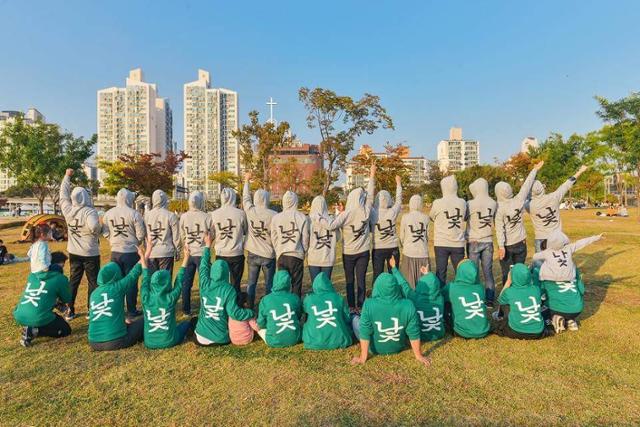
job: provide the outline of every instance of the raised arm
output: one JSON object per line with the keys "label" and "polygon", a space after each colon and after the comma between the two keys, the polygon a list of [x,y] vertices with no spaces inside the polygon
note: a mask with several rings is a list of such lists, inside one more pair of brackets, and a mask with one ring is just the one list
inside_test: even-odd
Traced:
{"label": "raised arm", "polygon": [[552,193],[555,200],[559,203],[575,183],[580,176],[582,174],[589,168],[583,164],[578,171],[571,177],[561,185]]}
{"label": "raised arm", "polygon": [[143,306],[147,306],[150,293],[150,287],[151,275],[148,269],[145,267],[142,271],[142,278],[140,290],[141,299]]}
{"label": "raised arm", "polygon": [[319,216],[316,218],[319,226],[323,229],[333,231],[338,229],[342,227],[346,221],[348,217],[348,211],[342,211],[332,219],[324,216]]}
{"label": "raised arm", "polygon": [[246,211],[254,207],[251,196],[250,189],[250,184],[249,184],[251,177],[251,173],[246,171],[243,189],[242,196],[243,209]]}
{"label": "raised arm", "polygon": [[402,209],[402,189],[401,180],[400,176],[396,176],[395,179],[396,179],[396,183],[395,202],[392,208],[394,217],[398,216]]}
{"label": "raised arm", "polygon": [[598,234],[600,235],[595,235],[590,237],[581,239],[569,245],[568,245],[572,253],[584,248],[585,247],[599,240],[603,237],[603,234]]}
{"label": "raised arm", "polygon": [[370,173],[369,180],[366,191],[367,191],[366,202],[365,200],[365,205],[369,210],[373,206],[375,195],[375,176],[377,168],[376,164],[372,164],[370,169]]}
{"label": "raised arm", "polygon": [[210,253],[211,239],[210,234],[205,233],[204,238],[206,247],[203,250],[203,251],[199,267],[199,287],[205,290],[208,286],[210,281],[211,262],[210,257],[211,257]]}
{"label": "raised arm", "polygon": [[535,165],[527,177],[525,181],[522,185],[518,193],[514,198],[520,202],[523,207],[529,195],[534,182],[538,171],[540,170],[544,163],[544,161],[541,161]]}
{"label": "raised arm", "polygon": [[70,214],[72,209],[71,194],[71,183],[70,179],[73,173],[73,169],[67,169],[64,177],[61,184],[59,193],[60,205],[63,214],[65,218]]}
{"label": "raised arm", "polygon": [[415,290],[411,288],[411,287],[400,271],[396,267],[394,258],[392,257],[389,262],[392,268],[391,272],[402,289],[402,294],[403,292],[405,298],[412,298],[415,294]]}

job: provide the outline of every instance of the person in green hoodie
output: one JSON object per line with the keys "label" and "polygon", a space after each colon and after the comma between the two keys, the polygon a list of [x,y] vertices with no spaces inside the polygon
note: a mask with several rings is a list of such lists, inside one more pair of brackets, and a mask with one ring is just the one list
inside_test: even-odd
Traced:
{"label": "person in green hoodie", "polygon": [[14,318],[23,328],[20,343],[24,348],[32,345],[32,340],[38,336],[57,338],[65,337],[71,334],[70,325],[60,316],[52,311],[59,302],[63,304],[71,302],[71,292],[68,278],[61,273],[67,258],[63,253],[55,252],[51,256],[51,265],[48,270],[29,274],[27,284],[13,313]]}
{"label": "person in green hoodie", "polygon": [[469,259],[465,259],[459,263],[456,273],[454,281],[447,284],[442,290],[445,301],[448,305],[453,327],[454,334],[463,338],[472,339],[484,338],[490,332],[490,327],[485,302],[485,289],[483,284],[479,281],[477,265]]}
{"label": "person in green hoodie", "polygon": [[495,331],[498,335],[518,339],[538,339],[543,337],[545,326],[541,311],[541,289],[533,284],[531,272],[526,265],[519,263],[512,266],[505,284],[499,296],[498,301],[504,314],[503,320],[499,322]]}
{"label": "person in green hoodie", "polygon": [[370,350],[373,353],[382,355],[399,353],[407,347],[407,340],[409,340],[416,360],[425,365],[430,366],[430,359],[422,355],[420,347],[420,328],[416,308],[410,300],[403,297],[402,290],[394,275],[385,272],[380,274],[374,283],[372,297],[365,300],[359,322],[360,355],[352,359],[352,364],[365,364]]}
{"label": "person in green hoodie", "polygon": [[279,348],[292,346],[300,342],[301,336],[301,326],[300,321],[302,314],[302,306],[301,301],[298,295],[291,292],[291,277],[287,270],[282,269],[277,271],[274,277],[274,281],[271,293],[263,297],[259,305],[259,311],[257,323],[260,330],[259,334],[265,341],[269,347]]}
{"label": "person in green hoodie", "polygon": [[186,320],[176,325],[175,308],[176,304],[181,295],[184,274],[189,261],[190,253],[188,245],[183,248],[184,255],[182,265],[175,279],[174,286],[171,286],[171,273],[166,270],[159,270],[150,275],[149,269],[143,269],[142,276],[141,294],[144,316],[144,345],[150,349],[157,349],[170,348],[183,342],[185,337],[192,327],[192,322]]}
{"label": "person in green hoodie", "polygon": [[336,292],[330,279],[323,271],[315,276],[312,287],[313,292],[306,295],[303,302],[304,311],[307,315],[307,319],[304,325],[302,337],[305,349],[316,350],[331,350],[349,347],[352,343],[352,334],[349,308],[343,297]]}
{"label": "person in green hoodie", "polygon": [[229,319],[240,321],[245,321],[255,317],[253,310],[241,308],[237,303],[237,293],[235,287],[229,283],[229,265],[225,260],[219,259],[212,264],[210,250],[212,240],[210,234],[204,233],[205,245],[199,267],[199,287],[201,304],[199,315],[196,319],[195,337],[197,345],[206,346],[221,345],[230,343],[229,328]]}
{"label": "person in green hoodie", "polygon": [[137,286],[137,282],[143,268],[147,269],[147,260],[151,253],[152,245],[148,239],[146,250],[143,245],[138,246],[137,250],[140,260],[124,278],[119,267],[115,262],[110,262],[100,269],[97,280],[98,286],[90,295],[88,340],[91,347],[94,351],[108,351],[122,349],[132,346],[143,339],[144,320],[139,318],[129,324],[125,323],[124,302],[125,295],[132,287]]}
{"label": "person in green hoodie", "polygon": [[390,259],[389,263],[392,269],[392,273],[401,287],[403,293],[405,297],[413,302],[417,312],[419,320],[422,342],[434,341],[441,339],[445,336],[444,313],[444,299],[441,293],[439,280],[435,274],[429,271],[428,266],[424,265],[419,268],[422,275],[417,282],[414,290],[402,274],[398,269],[394,260]]}

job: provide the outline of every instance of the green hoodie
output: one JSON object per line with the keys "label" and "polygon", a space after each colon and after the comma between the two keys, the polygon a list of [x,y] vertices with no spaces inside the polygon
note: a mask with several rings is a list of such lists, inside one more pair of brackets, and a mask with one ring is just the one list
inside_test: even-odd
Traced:
{"label": "green hoodie", "polygon": [[185,268],[181,267],[177,275],[172,289],[170,272],[166,270],[160,270],[150,275],[148,269],[143,269],[141,289],[141,297],[144,314],[144,343],[147,348],[154,349],[168,348],[177,345],[179,337],[176,329],[175,306],[181,294],[184,272]]}
{"label": "green hoodie", "polygon": [[511,285],[507,288],[503,289],[498,299],[499,304],[504,305],[509,305],[508,325],[515,332],[526,334],[540,334],[544,328],[544,323],[541,313],[541,295],[540,288],[533,285],[531,273],[527,266],[521,263],[513,265],[511,272]]}
{"label": "green hoodie", "polygon": [[422,342],[432,341],[442,339],[446,333],[444,322],[444,299],[441,293],[440,286],[440,282],[434,273],[429,273],[420,277],[416,284],[416,290],[412,288],[401,273],[397,268],[393,268],[392,273],[401,286],[404,296],[413,302],[416,309],[420,325]]}
{"label": "green hoodie", "polygon": [[575,281],[564,282],[546,281],[539,281],[540,286],[547,299],[547,305],[550,310],[561,313],[572,314],[581,313],[584,307],[584,302],[583,298],[585,290],[584,282],[582,280],[580,272],[576,269],[576,277]]}
{"label": "green hoodie", "polygon": [[377,278],[373,287],[372,297],[365,300],[362,310],[360,322],[360,339],[370,340],[370,349],[373,353],[382,354],[393,354],[402,351],[407,345],[407,340],[420,340],[420,328],[415,306],[409,299],[403,298],[402,290],[395,277],[388,273],[382,273]]}
{"label": "green hoodie", "polygon": [[125,323],[124,308],[124,297],[129,290],[136,286],[142,269],[139,263],[123,278],[120,268],[115,262],[109,262],[99,270],[97,281],[98,287],[90,294],[88,341],[98,343],[112,341],[127,335],[127,327]]}
{"label": "green hoodie", "polygon": [[21,296],[20,300],[13,313],[15,320],[22,326],[40,327],[48,324],[55,320],[55,315],[52,310],[58,298],[64,303],[69,303],[71,300],[71,296],[68,279],[61,273],[50,271],[41,271],[41,272],[29,274],[26,287]]}
{"label": "green hoodie", "polygon": [[485,290],[484,285],[479,282],[478,271],[475,263],[469,260],[466,260],[458,265],[454,281],[447,284],[442,290],[446,302],[450,302],[452,313],[453,329],[460,336],[467,338],[483,338],[489,333],[490,325],[487,316],[485,301]]}
{"label": "green hoodie", "polygon": [[287,347],[297,344],[301,338],[301,331],[300,320],[302,313],[301,301],[297,295],[290,292],[291,286],[291,278],[289,274],[286,270],[279,270],[275,274],[271,293],[262,298],[259,305],[259,314],[257,320],[258,327],[261,329],[266,329],[266,342],[269,347]]}
{"label": "green hoodie", "polygon": [[308,294],[303,300],[304,311],[307,315],[307,320],[303,328],[303,340],[305,349],[318,350],[330,350],[349,347],[352,343],[352,332],[350,326],[350,315],[348,306],[343,297],[336,292],[332,283],[325,273],[320,272],[313,281],[313,292]]}
{"label": "green hoodie", "polygon": [[229,268],[227,262],[223,260],[216,260],[212,265],[210,261],[210,248],[204,248],[199,268],[199,286],[201,303],[198,321],[195,331],[198,336],[219,344],[228,344],[230,341],[228,323],[229,318],[239,321],[249,320],[255,316],[253,310],[240,308],[237,303],[237,294],[235,288],[229,284]]}

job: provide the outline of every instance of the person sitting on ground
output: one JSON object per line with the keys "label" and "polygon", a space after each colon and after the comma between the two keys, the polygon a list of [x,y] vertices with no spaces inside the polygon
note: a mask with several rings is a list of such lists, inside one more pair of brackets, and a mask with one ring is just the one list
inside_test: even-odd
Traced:
{"label": "person sitting on ground", "polygon": [[392,273],[400,285],[406,298],[412,301],[417,311],[421,334],[421,342],[427,342],[441,339],[445,336],[444,313],[444,299],[441,293],[440,281],[434,273],[430,272],[427,265],[421,266],[419,271],[423,274],[417,281],[415,289],[413,289],[403,275],[397,268],[394,260],[389,261],[392,268]]}
{"label": "person sitting on ground", "polygon": [[269,347],[279,348],[292,346],[300,342],[301,336],[301,326],[300,321],[302,314],[302,304],[298,295],[291,292],[291,276],[287,270],[283,269],[276,272],[271,293],[263,297],[260,302],[257,322],[259,329],[259,334],[265,341]]}
{"label": "person sitting on ground", "polygon": [[521,339],[538,339],[544,337],[544,331],[545,325],[541,310],[542,306],[540,288],[533,284],[531,272],[525,264],[519,263],[513,265],[509,273],[507,281],[499,296],[498,301],[504,314],[495,331],[498,335],[510,338]]}
{"label": "person sitting on ground", "polygon": [[4,244],[3,240],[0,239],[0,265],[1,265],[8,261],[8,257],[9,253],[6,246]]}
{"label": "person sitting on ground", "polygon": [[241,308],[238,304],[238,297],[235,287],[229,282],[229,265],[224,259],[217,259],[212,266],[210,248],[213,243],[210,233],[204,233],[205,246],[203,250],[198,273],[199,277],[200,307],[199,315],[196,319],[195,338],[197,344],[202,346],[223,345],[233,341],[230,336],[230,320],[244,322],[255,317],[253,310]]}
{"label": "person sitting on ground", "polygon": [[573,253],[601,239],[603,234],[593,236],[579,240],[574,243],[570,243],[569,239],[562,231],[557,230],[549,236],[547,243],[547,249],[534,255],[533,261],[542,261],[540,268],[533,273],[538,274],[540,285],[547,298],[547,304],[550,310],[553,328],[557,334],[567,329],[571,331],[578,331],[578,324],[576,320],[583,309],[584,284],[573,260]]}
{"label": "person sitting on ground", "polygon": [[55,252],[51,256],[53,263],[47,271],[40,271],[29,275],[26,286],[13,313],[14,318],[23,328],[20,344],[25,347],[29,347],[36,336],[43,336],[57,338],[68,336],[71,332],[71,326],[60,316],[52,311],[58,302],[67,303],[71,302],[71,294],[68,278],[61,273],[67,258],[63,253]]}
{"label": "person sitting on ground", "polygon": [[48,271],[51,261],[51,253],[49,249],[48,242],[51,238],[51,228],[46,224],[41,224],[34,227],[33,231],[35,240],[28,251],[27,255],[30,259],[31,271],[33,273]]}
{"label": "person sitting on ground", "polygon": [[320,272],[314,279],[311,293],[307,294],[303,301],[304,311],[308,316],[303,328],[303,341],[305,349],[316,350],[331,350],[349,347],[352,343],[352,334],[349,308],[342,296],[336,292],[330,279],[324,272]]}
{"label": "person sitting on ground", "polygon": [[133,286],[137,286],[138,279],[143,269],[147,269],[147,262],[152,250],[152,242],[148,239],[146,250],[142,244],[137,249],[140,260],[124,278],[119,267],[115,262],[110,262],[100,269],[97,280],[97,287],[90,296],[88,339],[91,348],[95,351],[110,351],[130,347],[143,340],[144,318],[139,318],[128,324],[125,321],[124,298]]}
{"label": "person sitting on ground", "polygon": [[617,212],[613,204],[610,204],[606,212],[606,216],[610,217],[615,216]]}
{"label": "person sitting on ground", "polygon": [[359,332],[357,336],[360,341],[360,355],[352,359],[352,364],[363,364],[367,361],[369,352],[382,355],[399,353],[407,347],[407,340],[409,341],[414,355],[417,361],[427,366],[430,366],[430,359],[422,354],[420,347],[420,329],[416,308],[410,300],[404,298],[399,284],[394,276],[389,273],[381,273],[374,283],[372,296],[365,300],[360,318],[354,319],[354,324],[359,324]]}
{"label": "person sitting on ground", "polygon": [[625,205],[620,205],[619,210],[618,208],[617,216],[622,217],[627,217],[629,216],[627,208],[626,209]]}
{"label": "person sitting on ground", "polygon": [[159,270],[150,275],[148,268],[142,271],[142,282],[140,291],[144,314],[144,346],[150,349],[161,349],[173,347],[183,342],[186,336],[192,328],[192,322],[184,321],[176,325],[175,309],[182,290],[184,273],[190,256],[189,247],[185,245],[182,265],[175,279],[173,287],[171,285],[171,274],[166,270]]}
{"label": "person sitting on ground", "polygon": [[474,339],[483,338],[488,335],[490,329],[485,302],[485,289],[483,284],[479,280],[478,270],[476,264],[472,261],[468,259],[464,259],[458,266],[454,280],[446,285],[442,290],[446,305],[447,317],[451,316],[451,321],[454,333],[454,335],[469,339]]}

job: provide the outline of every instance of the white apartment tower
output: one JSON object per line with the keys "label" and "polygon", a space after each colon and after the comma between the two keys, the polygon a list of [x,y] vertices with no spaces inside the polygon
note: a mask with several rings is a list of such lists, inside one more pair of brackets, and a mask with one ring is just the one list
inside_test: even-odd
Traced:
{"label": "white apartment tower", "polygon": [[[138,68],[130,71],[124,88],[112,87],[97,91],[97,126],[98,132],[97,155],[99,160],[115,161],[119,155],[139,153],[157,153],[164,157],[168,147],[172,146],[172,112],[167,100],[158,96],[156,85],[144,81],[142,69]],[[101,171],[98,172],[99,179],[103,179]]]}
{"label": "white apartment tower", "polygon": [[524,138],[521,142],[521,148],[520,152],[523,153],[528,153],[530,149],[531,148],[536,149],[539,147],[539,143],[536,137],[530,136]]}
{"label": "white apartment tower", "polygon": [[220,190],[218,184],[209,181],[208,177],[213,173],[223,171],[229,171],[236,174],[240,174],[239,151],[237,140],[232,136],[232,132],[238,130],[238,96],[237,92],[221,88],[211,88],[210,72],[199,69],[197,80],[184,85],[184,143],[185,151],[190,157],[185,160],[184,167],[185,182],[189,191],[202,191],[209,197],[216,198]]}
{"label": "white apartment tower", "polygon": [[480,145],[478,141],[474,140],[465,140],[462,136],[462,128],[452,127],[450,131],[449,139],[440,141],[437,147],[437,157],[439,164],[439,168],[443,171],[457,171],[467,169],[465,168],[479,164],[479,153]]}

